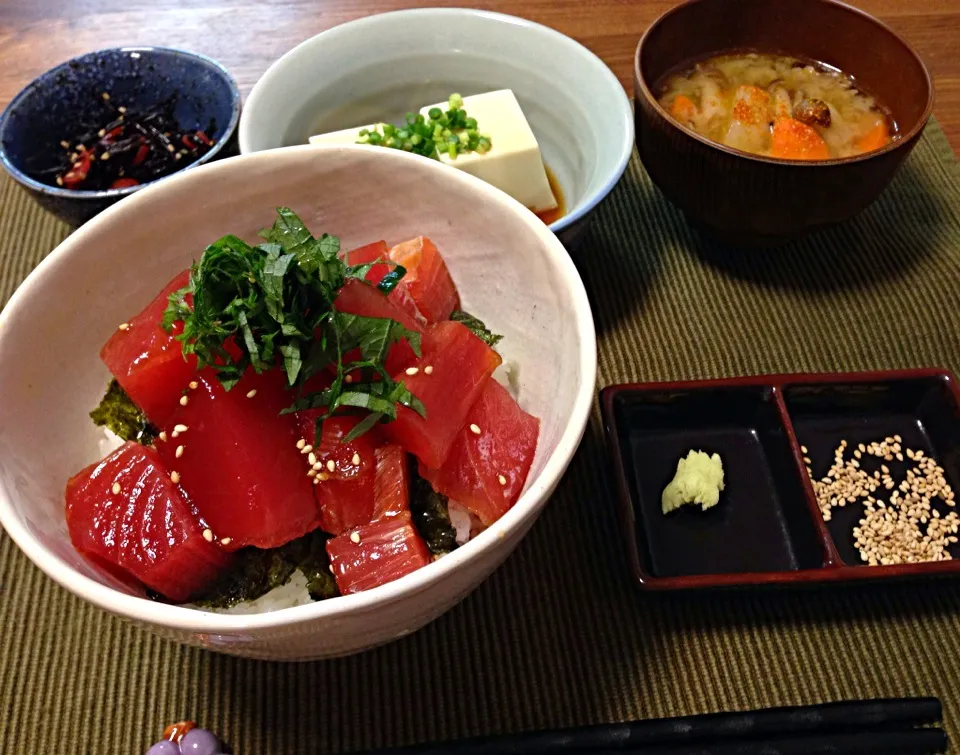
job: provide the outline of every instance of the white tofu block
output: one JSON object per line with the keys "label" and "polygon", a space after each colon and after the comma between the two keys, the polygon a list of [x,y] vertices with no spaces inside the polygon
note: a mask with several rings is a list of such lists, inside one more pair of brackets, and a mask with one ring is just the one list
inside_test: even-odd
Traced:
{"label": "white tofu block", "polygon": [[[540,212],[557,208],[557,201],[550,188],[539,146],[512,90],[500,90],[493,92],[465,97],[463,106],[468,116],[477,119],[479,132],[491,139],[492,148],[485,154],[474,152],[458,154],[455,159],[444,153],[440,153],[440,160],[445,164],[471,174],[504,191],[532,210]],[[362,129],[372,130],[381,123],[350,128],[310,137],[310,144],[356,144]],[[423,107],[420,112],[426,116],[431,108],[436,107],[447,110],[448,102]]]}
{"label": "white tofu block", "polygon": [[[444,153],[439,154],[441,161],[475,176],[501,189],[535,212],[557,208],[557,201],[550,188],[539,146],[514,94],[510,89],[463,97],[463,106],[468,116],[477,119],[479,132],[491,138],[492,147],[486,154],[466,153],[453,158]],[[420,112],[426,116],[433,106],[446,110],[449,104],[444,102],[422,108]]]}
{"label": "white tofu block", "polygon": [[375,127],[369,124],[368,126],[359,126],[319,135],[312,136],[308,139],[310,144],[355,144],[359,138],[359,132],[364,129],[371,130]]}

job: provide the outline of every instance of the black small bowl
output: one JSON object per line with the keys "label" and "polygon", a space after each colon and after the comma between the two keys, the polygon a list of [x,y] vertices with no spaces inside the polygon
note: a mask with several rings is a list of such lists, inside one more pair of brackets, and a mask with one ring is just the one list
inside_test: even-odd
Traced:
{"label": "black small bowl", "polygon": [[129,108],[147,109],[176,96],[175,116],[182,130],[205,130],[212,121],[214,146],[200,158],[181,167],[185,170],[236,150],[234,136],[240,113],[240,92],[232,76],[215,61],[191,52],[159,47],[131,47],[100,50],[70,60],[40,75],[15,97],[0,117],[0,162],[15,180],[26,188],[44,208],[73,225],[80,225],[110,205],[159,179],[132,187],[104,190],[76,190],[47,185],[33,176],[55,167],[62,140],[72,141],[83,129],[82,124],[95,120],[102,107],[102,94],[107,91],[113,101]]}

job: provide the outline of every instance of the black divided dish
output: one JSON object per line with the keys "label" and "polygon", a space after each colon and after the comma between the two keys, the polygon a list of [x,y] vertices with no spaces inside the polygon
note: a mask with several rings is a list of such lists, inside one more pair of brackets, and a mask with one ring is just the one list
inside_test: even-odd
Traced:
{"label": "black divided dish", "polygon": [[[939,462],[951,487],[960,491],[960,402],[954,377],[940,370],[916,370],[903,372],[767,376],[683,383],[609,386],[601,391],[601,406],[614,469],[619,483],[623,533],[633,575],[641,587],[660,590],[771,584],[797,584],[960,572],[960,548],[953,546],[957,561],[866,567],[854,546],[852,531],[862,515],[862,502],[832,509],[832,520],[824,523],[802,460],[801,446],[805,446],[816,478],[826,475],[841,439],[848,442],[847,459],[857,445],[900,435],[904,449],[921,450]],[[718,505],[704,512],[692,504],[664,516],[661,509],[661,492],[674,476],[679,459],[693,449],[721,455],[725,485]],[[884,462],[898,482],[910,464],[869,459],[863,465],[871,471]],[[943,514],[950,510],[941,502],[934,504]]]}

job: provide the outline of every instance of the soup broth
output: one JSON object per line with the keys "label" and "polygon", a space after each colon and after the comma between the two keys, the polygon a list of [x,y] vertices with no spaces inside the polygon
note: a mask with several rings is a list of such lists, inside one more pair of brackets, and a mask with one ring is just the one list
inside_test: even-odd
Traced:
{"label": "soup broth", "polygon": [[885,107],[872,96],[859,89],[850,76],[834,68],[789,56],[754,53],[735,53],[711,56],[682,71],[668,75],[657,89],[659,103],[680,123],[707,138],[729,147],[768,157],[796,160],[820,160],[848,157],[879,149],[898,137],[896,126]]}

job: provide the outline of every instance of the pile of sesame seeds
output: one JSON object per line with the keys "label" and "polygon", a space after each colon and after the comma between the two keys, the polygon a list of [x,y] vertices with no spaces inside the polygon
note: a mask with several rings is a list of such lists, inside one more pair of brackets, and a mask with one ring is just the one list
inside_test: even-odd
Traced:
{"label": "pile of sesame seeds", "polygon": [[[955,510],[943,514],[934,504],[937,499],[951,509],[956,505],[954,492],[946,480],[943,468],[932,458],[919,451],[904,449],[899,434],[872,443],[858,444],[848,459],[849,442],[842,440],[834,453],[834,460],[826,476],[818,481],[813,475],[806,447],[801,447],[807,472],[810,477],[824,521],[831,521],[832,509],[863,501],[864,514],[853,531],[854,542],[863,562],[872,565],[883,565],[951,560],[949,547],[957,542],[960,518]],[[895,480],[887,463],[895,461],[912,463],[901,481]],[[872,457],[880,462],[877,469],[869,472],[862,464]]]}

